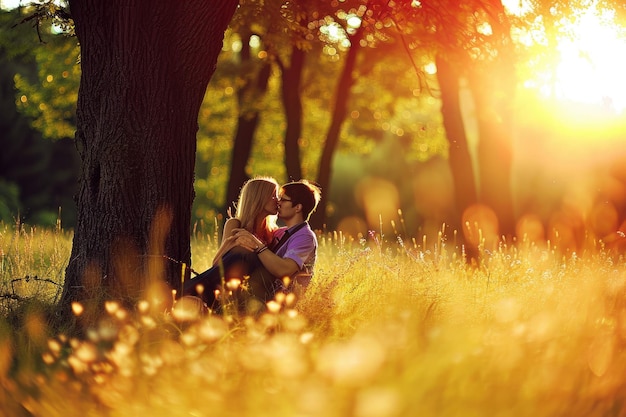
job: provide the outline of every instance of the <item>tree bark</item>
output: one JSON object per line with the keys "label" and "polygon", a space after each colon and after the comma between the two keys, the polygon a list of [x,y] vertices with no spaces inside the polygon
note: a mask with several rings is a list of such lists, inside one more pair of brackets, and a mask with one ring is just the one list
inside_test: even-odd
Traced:
{"label": "tree bark", "polygon": [[[360,41],[362,37],[363,28],[361,26],[350,39],[351,46],[346,57],[345,65],[338,81],[335,96],[335,103],[331,122],[327,134],[319,164],[317,182],[324,196],[330,196],[330,182],[332,175],[332,160],[339,140],[341,129],[347,113],[347,105],[350,95],[350,91],[355,82],[354,71],[358,53],[361,48]],[[327,217],[326,214],[327,198],[323,197],[320,202],[310,221],[313,228],[322,230],[325,226]]]}
{"label": "tree bark", "polygon": [[[149,283],[167,283],[172,288],[180,287],[181,265],[165,260],[164,255],[190,265],[190,229],[198,112],[222,46],[224,32],[237,5],[237,0],[207,2],[200,0],[146,2],[139,0],[69,0],[80,48],[82,73],[77,108],[76,144],[81,158],[81,173],[77,198],[78,219],[60,307],[65,312],[74,300],[92,306],[104,298],[135,300],[146,295]],[[165,289],[152,301],[155,307],[172,299]]]}
{"label": "tree bark", "polygon": [[[461,110],[459,92],[459,75],[453,68],[446,58],[438,55],[436,58],[437,74],[441,95],[441,109],[446,136],[449,146],[449,162],[454,184],[455,203],[459,219],[465,209],[477,202],[477,196],[475,180]],[[457,220],[453,226],[458,228],[461,221]]]}

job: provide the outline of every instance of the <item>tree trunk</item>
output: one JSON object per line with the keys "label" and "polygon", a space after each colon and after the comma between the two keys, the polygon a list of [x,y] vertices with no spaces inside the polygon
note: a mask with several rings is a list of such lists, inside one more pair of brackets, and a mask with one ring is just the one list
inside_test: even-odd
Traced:
{"label": "tree trunk", "polygon": [[[60,306],[64,313],[74,300],[93,307],[104,298],[135,300],[147,290],[149,283],[168,283],[173,289],[181,286],[181,265],[166,261],[164,255],[190,265],[190,229],[198,112],[222,46],[224,32],[237,5],[237,0],[210,2],[199,0],[146,2],[138,0],[69,0],[81,49],[82,74],[77,107],[76,143],[81,159],[81,174],[77,198],[78,218]],[[156,299],[145,298],[156,308],[172,299],[164,284]]]}
{"label": "tree trunk", "polygon": [[301,90],[301,81],[305,58],[305,52],[293,45],[290,60],[290,65],[287,67],[281,65],[282,75],[282,96],[286,119],[286,128],[284,141],[285,149],[285,164],[288,180],[298,180],[302,179],[302,173],[299,143],[302,131],[302,113]]}
{"label": "tree trunk", "polygon": [[481,201],[493,209],[498,218],[500,235],[511,237],[515,235],[515,218],[512,197],[511,181],[512,161],[512,108],[516,87],[513,43],[510,37],[510,27],[501,0],[491,0],[486,3],[488,7],[498,53],[493,61],[476,63],[482,65],[470,72],[469,81],[475,103],[479,132],[478,158],[479,162]]}
{"label": "tree trunk", "polygon": [[[252,151],[253,139],[259,123],[260,108],[258,104],[267,90],[268,83],[271,73],[271,65],[267,61],[260,63],[261,67],[254,71],[249,48],[242,48],[241,61],[242,74],[247,80],[237,93],[239,108],[237,130],[235,135],[231,157],[231,167],[225,203],[225,211],[237,199],[242,185],[249,178],[246,172],[246,166]],[[249,34],[246,39],[244,38],[243,45],[249,45]]]}
{"label": "tree trunk", "polygon": [[467,207],[477,202],[477,194],[474,176],[460,104],[459,91],[459,75],[445,57],[436,56],[437,75],[441,94],[441,109],[447,140],[449,144],[449,161],[455,189],[455,201],[459,219],[452,225],[457,229],[460,225],[460,217]]}
{"label": "tree trunk", "polygon": [[[347,105],[351,89],[355,82],[354,71],[357,56],[360,49],[360,41],[362,37],[363,28],[361,26],[350,39],[351,46],[346,57],[345,65],[338,81],[335,96],[335,104],[331,122],[327,134],[319,164],[317,182],[324,196],[330,196],[330,180],[332,176],[332,161],[339,139],[342,125],[345,119],[347,112]],[[324,229],[326,222],[326,208],[328,200],[323,197],[311,218],[311,224],[314,229]]]}
{"label": "tree trunk", "polygon": [[515,235],[515,224],[511,186],[512,154],[512,146],[510,118],[503,114],[508,111],[505,104],[501,103],[495,107],[494,97],[495,91],[491,81],[478,81],[475,77],[471,82],[473,95],[476,107],[479,136],[478,151],[478,164],[481,189],[480,198],[481,202],[493,209],[498,219],[500,235],[511,237]]}

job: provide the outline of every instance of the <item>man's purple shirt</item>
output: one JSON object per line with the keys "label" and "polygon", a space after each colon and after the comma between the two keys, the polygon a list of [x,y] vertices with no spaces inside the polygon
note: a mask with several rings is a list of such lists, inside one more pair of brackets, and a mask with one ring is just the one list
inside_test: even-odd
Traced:
{"label": "man's purple shirt", "polygon": [[[299,267],[299,271],[296,275],[304,274],[313,275],[317,252],[317,237],[308,224],[295,231],[282,246],[277,249],[275,253],[280,257],[294,260]],[[275,239],[280,239],[288,228],[283,227],[275,231]],[[299,225],[296,225],[289,228],[290,232]]]}

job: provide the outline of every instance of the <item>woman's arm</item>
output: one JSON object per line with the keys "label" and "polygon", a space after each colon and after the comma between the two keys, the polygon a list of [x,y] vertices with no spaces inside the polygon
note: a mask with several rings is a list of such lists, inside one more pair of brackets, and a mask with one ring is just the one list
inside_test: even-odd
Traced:
{"label": "woman's arm", "polygon": [[239,228],[241,227],[241,223],[239,219],[235,218],[230,218],[226,220],[223,230],[223,232],[220,245],[223,245],[228,237],[232,237],[234,229]]}
{"label": "woman's arm", "polygon": [[239,219],[235,218],[229,218],[226,222],[224,226],[221,242],[220,246],[213,260],[213,265],[216,265],[224,255],[231,249],[236,245],[233,238],[233,231],[240,227],[241,223]]}

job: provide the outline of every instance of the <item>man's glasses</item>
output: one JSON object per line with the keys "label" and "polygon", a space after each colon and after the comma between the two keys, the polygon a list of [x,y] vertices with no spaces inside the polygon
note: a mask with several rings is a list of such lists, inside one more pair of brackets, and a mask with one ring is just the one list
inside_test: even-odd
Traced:
{"label": "man's glasses", "polygon": [[282,201],[290,202],[294,200],[288,198],[282,197],[281,196],[278,200],[278,202],[284,202]]}

